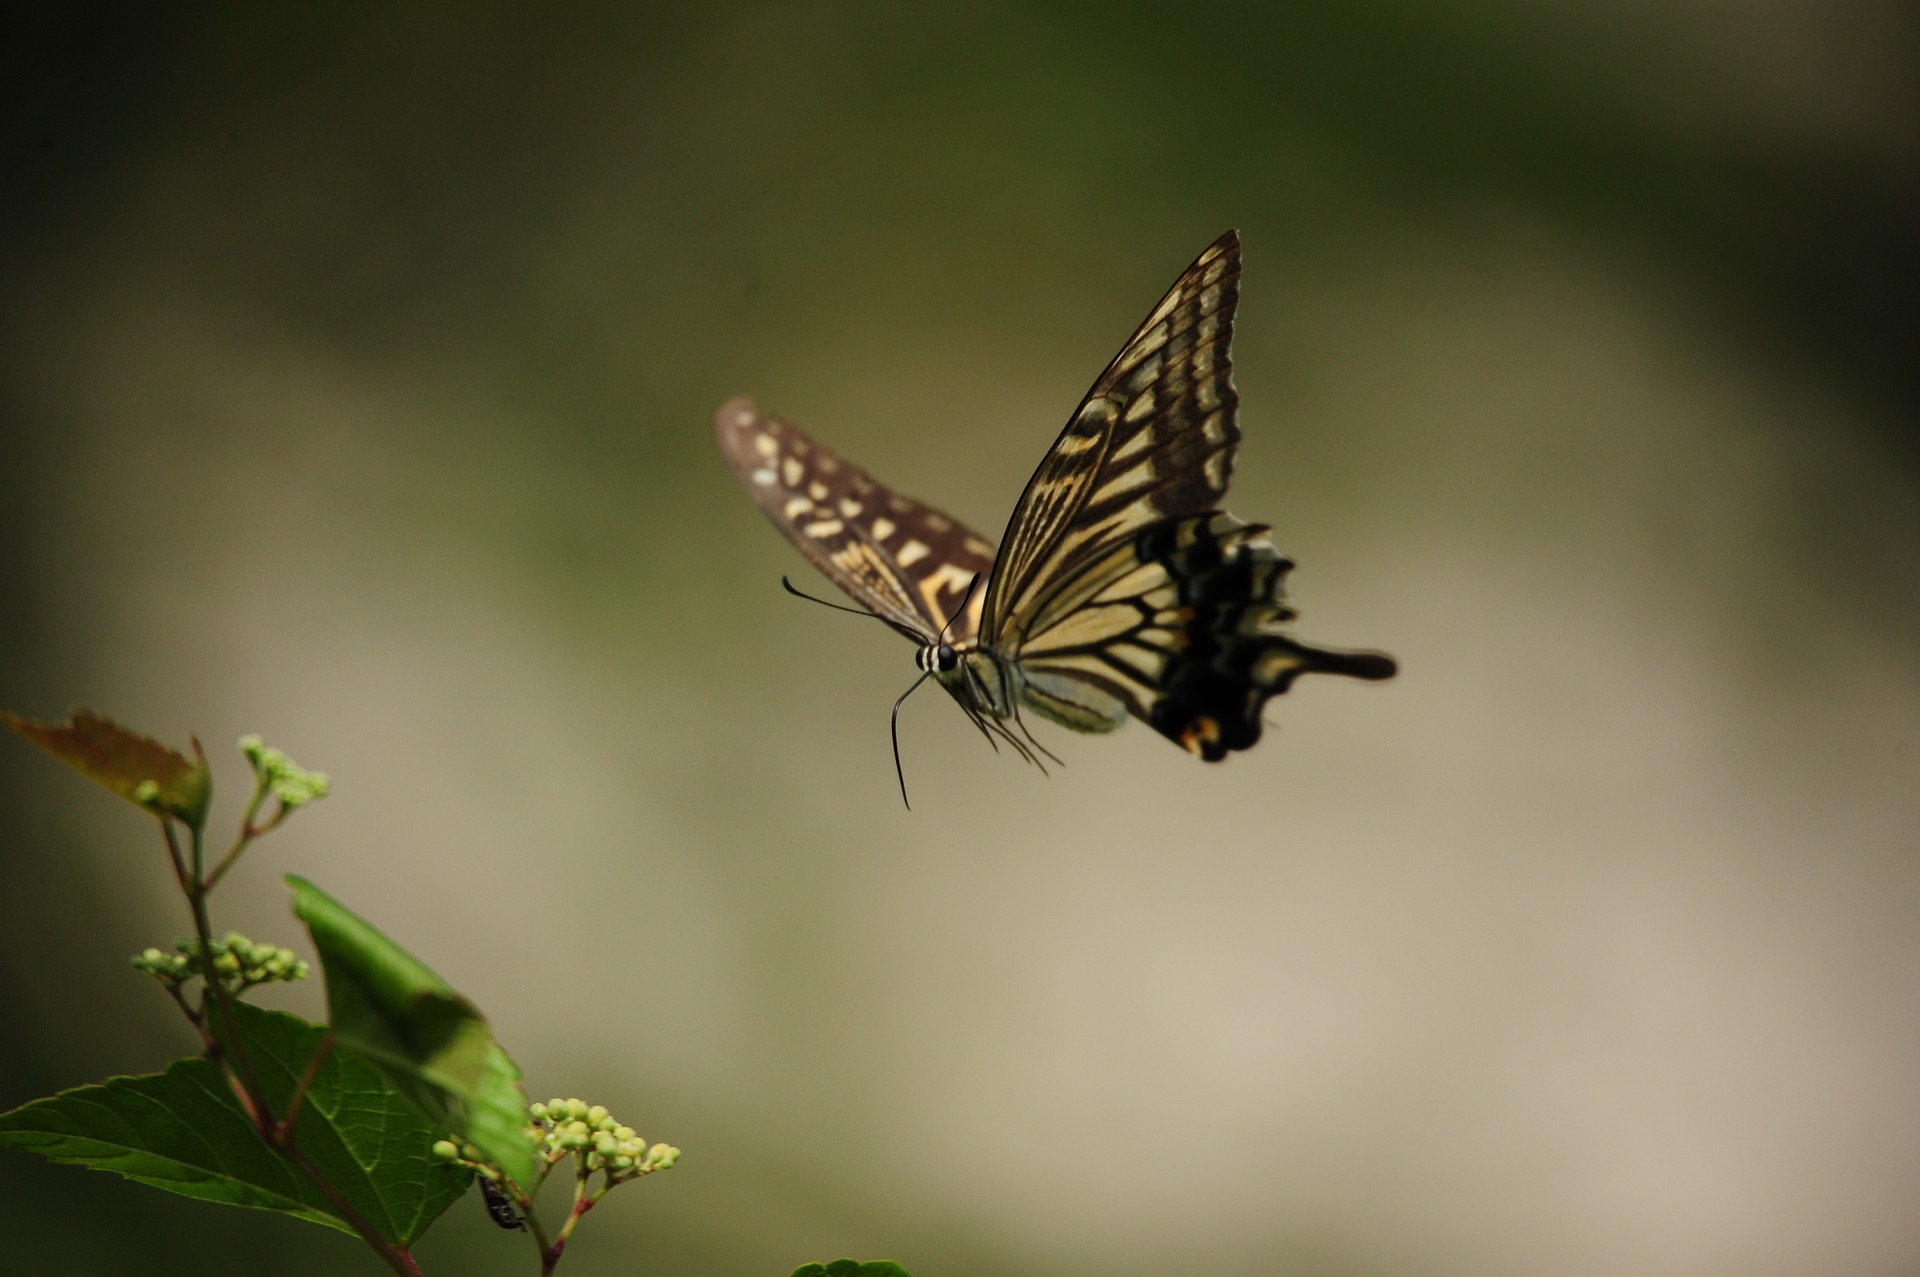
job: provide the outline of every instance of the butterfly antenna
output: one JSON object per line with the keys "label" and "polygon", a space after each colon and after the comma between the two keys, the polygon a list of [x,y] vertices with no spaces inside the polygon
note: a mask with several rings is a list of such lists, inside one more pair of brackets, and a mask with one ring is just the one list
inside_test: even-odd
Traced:
{"label": "butterfly antenna", "polygon": [[936,643],[944,643],[948,632],[969,603],[972,595],[981,580],[981,573],[975,572],[959,603],[942,627],[936,639]]}
{"label": "butterfly antenna", "polygon": [[904,781],[904,775],[898,743],[897,725],[899,711],[904,701],[931,675],[924,671],[896,701],[892,709],[891,724],[892,743],[897,775],[904,804],[910,812],[911,807]]}
{"label": "butterfly antenna", "polygon": [[783,575],[781,579],[783,587],[790,595],[836,610],[877,620],[888,626],[918,644],[924,641],[921,635],[889,618],[861,609],[840,605],[804,592],[793,585],[788,577]]}

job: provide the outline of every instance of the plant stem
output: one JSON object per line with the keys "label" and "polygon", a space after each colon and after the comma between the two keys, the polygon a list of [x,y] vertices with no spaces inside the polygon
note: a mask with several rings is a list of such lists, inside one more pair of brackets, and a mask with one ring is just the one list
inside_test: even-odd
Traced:
{"label": "plant stem", "polygon": [[281,1155],[294,1164],[328,1199],[344,1222],[350,1225],[390,1268],[406,1277],[421,1277],[420,1271],[407,1248],[388,1241],[368,1221],[297,1147],[288,1144],[280,1148]]}
{"label": "plant stem", "polygon": [[333,1048],[335,1041],[334,1033],[329,1028],[296,1084],[285,1113],[276,1126],[276,1143],[291,1146],[294,1126],[305,1098],[323,1063]]}
{"label": "plant stem", "polygon": [[[163,984],[169,996],[176,1004],[200,1036],[210,1058],[217,1056],[218,1046],[206,1025],[204,1015],[190,1006],[181,992],[179,984],[171,980],[164,980]],[[170,818],[163,815],[159,820],[175,872],[177,883],[185,896],[191,899],[193,892],[188,875],[188,869]]]}
{"label": "plant stem", "polygon": [[162,814],[159,818],[162,831],[168,847],[177,882],[184,895],[191,895],[191,889],[187,875],[187,868],[170,818]]}
{"label": "plant stem", "polygon": [[576,1173],[572,1204],[566,1220],[550,1245],[543,1250],[542,1277],[548,1277],[557,1265],[579,1221],[597,1202],[606,1190],[602,1188],[599,1192],[589,1195],[587,1189],[592,1175],[582,1155]]}
{"label": "plant stem", "polygon": [[253,822],[268,792],[265,780],[257,780],[254,794],[250,800],[234,843],[207,877],[201,878],[199,863],[195,864],[195,879],[202,892],[210,891],[245,851],[252,841],[275,826],[285,814],[285,806],[267,826],[256,828]]}
{"label": "plant stem", "polygon": [[519,1204],[541,1258],[543,1275],[552,1270],[549,1261],[550,1243],[531,1196],[527,1195],[519,1199]]}
{"label": "plant stem", "polygon": [[542,1164],[538,1171],[532,1186],[527,1190],[529,1197],[537,1196],[549,1176],[557,1163],[569,1155],[564,1152],[554,1152],[545,1155],[542,1160]]}
{"label": "plant stem", "polygon": [[164,981],[163,984],[168,996],[172,999],[201,1038],[210,1057],[216,1049],[216,1043],[208,1031],[202,1014],[191,1006],[181,992],[179,985],[171,981]]}
{"label": "plant stem", "polygon": [[[257,828],[252,824],[267,791],[261,783],[249,805],[239,837],[209,877],[204,871],[204,840],[200,828],[191,827],[190,870],[170,823],[163,817],[162,824],[179,883],[189,905],[199,946],[202,986],[201,1011],[191,1010],[175,985],[168,984],[169,993],[200,1032],[211,1060],[217,1065],[263,1141],[304,1176],[325,1196],[336,1212],[391,1269],[403,1277],[421,1277],[420,1269],[407,1248],[387,1240],[302,1152],[294,1142],[294,1125],[305,1097],[335,1040],[329,1030],[295,1086],[285,1118],[277,1120],[247,1054],[228,988],[214,969],[207,895],[253,839],[284,818],[284,807],[267,826]],[[209,1011],[216,1017],[221,1034],[208,1021]]]}
{"label": "plant stem", "polygon": [[[180,886],[188,901],[198,942],[202,985],[201,1009],[197,1012],[189,1008],[175,987],[168,990],[201,1036],[209,1059],[221,1068],[237,1100],[265,1140],[272,1128],[271,1110],[247,1060],[223,985],[211,968],[211,928],[201,881],[204,843],[200,829],[191,826],[191,867],[183,854],[171,821],[162,817],[161,824]],[[219,1014],[219,1026],[227,1032],[225,1044],[208,1020],[209,1008]]]}
{"label": "plant stem", "polygon": [[207,891],[202,887],[203,840],[196,829],[192,839],[192,884],[188,896],[200,948],[203,984],[226,1037],[215,1058],[226,1062],[242,1088],[250,1098],[261,1137],[271,1143],[273,1126],[270,1105],[249,1060],[233,1013],[230,993],[212,969],[211,929],[206,902]]}

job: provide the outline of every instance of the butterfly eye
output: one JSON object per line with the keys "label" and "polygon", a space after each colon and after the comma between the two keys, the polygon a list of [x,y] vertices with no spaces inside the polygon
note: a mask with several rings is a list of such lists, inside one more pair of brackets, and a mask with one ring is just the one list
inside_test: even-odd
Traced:
{"label": "butterfly eye", "polygon": [[953,670],[958,665],[958,657],[956,651],[949,645],[941,644],[935,654],[935,661],[938,671],[945,672]]}

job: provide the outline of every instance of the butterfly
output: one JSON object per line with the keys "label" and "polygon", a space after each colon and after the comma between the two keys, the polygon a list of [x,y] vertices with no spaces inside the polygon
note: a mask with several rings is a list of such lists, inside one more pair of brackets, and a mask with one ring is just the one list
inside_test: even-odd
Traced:
{"label": "butterfly", "polygon": [[1242,263],[1238,234],[1230,229],[1195,259],[1103,370],[1037,468],[1015,506],[999,548],[942,511],[895,492],[782,418],[763,415],[746,397],[723,404],[714,421],[718,442],[736,476],[772,521],[811,562],[861,606],[918,645],[919,684],[930,677],[947,690],[991,744],[997,737],[1036,765],[1046,751],[1026,728],[1023,710],[1082,733],[1108,733],[1135,717],[1208,762],[1253,746],[1262,734],[1264,704],[1304,673],[1332,673],[1370,680],[1391,678],[1398,667],[1385,653],[1314,648],[1280,631],[1294,616],[1283,589],[1292,564],[1269,541],[1266,528],[1221,511],[1240,436],[1229,352]]}

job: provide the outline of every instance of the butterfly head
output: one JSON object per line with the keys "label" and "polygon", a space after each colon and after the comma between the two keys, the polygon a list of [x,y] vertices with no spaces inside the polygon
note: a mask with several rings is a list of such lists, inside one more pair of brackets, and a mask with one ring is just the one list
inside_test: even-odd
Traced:
{"label": "butterfly head", "polygon": [[925,644],[916,655],[916,663],[924,672],[958,701],[969,713],[997,719],[1009,717],[1015,711],[1010,697],[1007,672],[993,654],[972,640],[950,643],[936,639]]}
{"label": "butterfly head", "polygon": [[942,640],[926,644],[917,653],[916,662],[919,668],[937,677],[952,674],[960,665],[961,658],[954,646]]}

